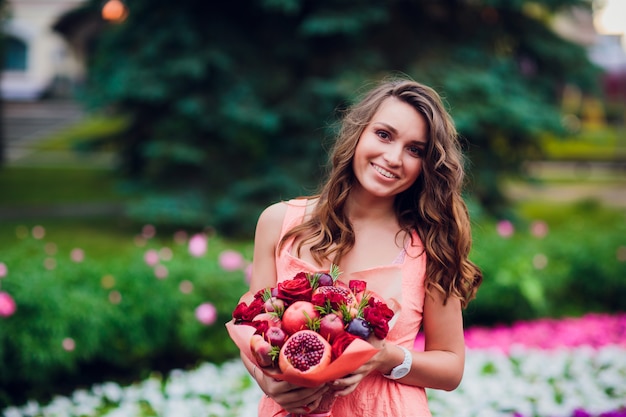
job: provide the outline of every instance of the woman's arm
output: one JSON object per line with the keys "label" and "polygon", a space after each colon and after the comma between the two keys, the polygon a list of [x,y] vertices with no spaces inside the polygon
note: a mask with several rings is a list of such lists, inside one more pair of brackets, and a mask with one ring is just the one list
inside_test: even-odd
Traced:
{"label": "woman's arm", "polygon": [[[396,381],[404,384],[451,391],[459,385],[464,371],[465,351],[462,312],[460,300],[453,298],[449,298],[444,306],[442,293],[434,289],[425,298],[423,325],[425,337],[425,352],[410,351],[412,356],[412,363],[410,372],[404,377]],[[396,345],[382,341],[378,345],[380,351],[368,362],[352,374],[344,378],[334,381],[333,386],[338,395],[347,395],[352,392],[364,377],[372,371],[378,371],[383,374],[387,374],[404,360],[404,352]]]}
{"label": "woman's arm", "polygon": [[259,290],[268,287],[275,287],[277,283],[277,276],[275,260],[276,251],[287,206],[283,203],[276,203],[266,208],[259,217],[255,233],[252,272],[250,284],[250,292],[254,294]]}
{"label": "woman's arm", "polygon": [[[250,293],[254,294],[260,289],[277,286],[276,251],[279,240],[282,226],[287,207],[285,203],[277,203],[265,209],[259,217],[255,233],[252,272],[250,284]],[[241,357],[244,364],[263,392],[288,412],[300,414],[308,413],[319,405],[323,393],[329,389],[324,385],[312,388],[303,388],[283,381],[279,381],[265,374],[242,353]]]}
{"label": "woman's arm", "polygon": [[[460,300],[450,297],[444,306],[443,293],[434,289],[425,298],[423,325],[425,340],[425,352],[412,352],[413,360],[411,370],[407,376],[399,380],[403,383],[425,387],[450,391],[454,389],[460,384],[464,370],[465,352],[462,311]],[[395,347],[396,353],[395,360],[386,364],[387,369],[379,369],[385,374],[402,362],[403,355],[399,348]]]}

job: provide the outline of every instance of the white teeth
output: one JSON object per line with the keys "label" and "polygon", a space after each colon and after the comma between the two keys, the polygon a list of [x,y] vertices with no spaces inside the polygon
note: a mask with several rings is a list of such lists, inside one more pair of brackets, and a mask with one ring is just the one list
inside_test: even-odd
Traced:
{"label": "white teeth", "polygon": [[385,170],[382,168],[376,165],[373,165],[373,168],[378,172],[384,176],[388,178],[396,178],[396,176],[390,172]]}

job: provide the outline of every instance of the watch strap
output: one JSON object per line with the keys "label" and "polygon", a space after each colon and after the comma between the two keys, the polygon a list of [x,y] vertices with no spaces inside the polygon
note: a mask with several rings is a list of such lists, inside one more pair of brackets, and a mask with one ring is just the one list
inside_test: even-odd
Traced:
{"label": "watch strap", "polygon": [[383,374],[384,377],[395,380],[406,376],[406,373],[400,377],[395,376],[398,370],[403,369],[408,369],[409,371],[412,364],[412,355],[410,351],[406,348],[402,346],[397,345],[397,347],[401,349],[404,353],[404,357],[403,362],[392,369],[389,374]]}

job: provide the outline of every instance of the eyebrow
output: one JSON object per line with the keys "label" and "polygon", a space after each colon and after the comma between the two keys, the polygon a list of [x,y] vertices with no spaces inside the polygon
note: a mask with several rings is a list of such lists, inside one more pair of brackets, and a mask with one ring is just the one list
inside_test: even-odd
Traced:
{"label": "eyebrow", "polygon": [[[384,122],[373,122],[374,125],[382,125],[385,129],[390,131],[393,134],[397,136],[398,132],[393,126],[388,124]],[[416,140],[412,140],[411,142],[424,148],[427,144],[427,140],[423,141]]]}

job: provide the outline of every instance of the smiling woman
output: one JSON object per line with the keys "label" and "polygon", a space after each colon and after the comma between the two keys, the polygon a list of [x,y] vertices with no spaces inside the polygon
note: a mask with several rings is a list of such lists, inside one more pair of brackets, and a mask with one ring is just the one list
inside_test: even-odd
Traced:
{"label": "smiling woman", "polygon": [[357,182],[354,192],[367,191],[374,196],[380,197],[388,193],[397,194],[406,190],[416,181],[422,170],[422,162],[423,150],[426,144],[428,131],[425,119],[410,105],[395,98],[391,98],[383,102],[370,123],[363,132],[355,150],[353,165],[354,173]]}

